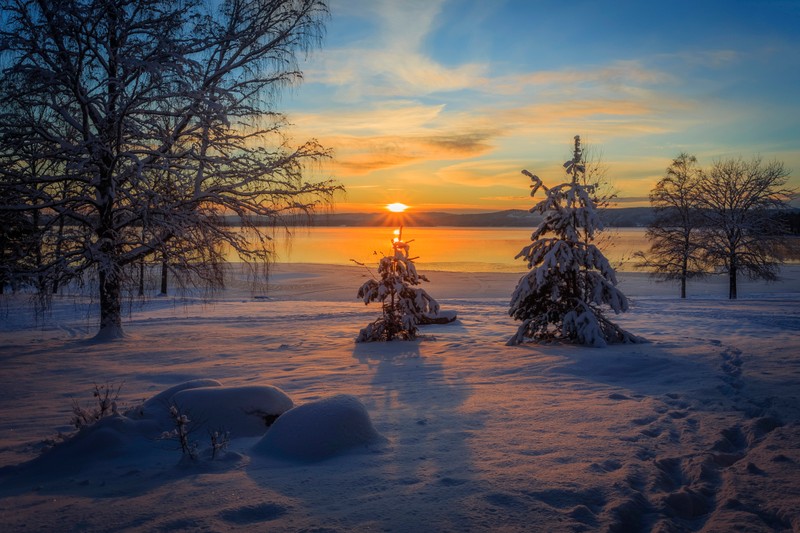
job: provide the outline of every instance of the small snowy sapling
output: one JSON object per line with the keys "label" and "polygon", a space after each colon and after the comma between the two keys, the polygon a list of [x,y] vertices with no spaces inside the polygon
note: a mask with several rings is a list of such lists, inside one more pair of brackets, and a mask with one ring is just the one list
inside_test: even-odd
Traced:
{"label": "small snowy sapling", "polygon": [[410,340],[416,339],[417,325],[426,321],[426,316],[436,315],[440,306],[424,289],[413,287],[423,281],[429,281],[425,276],[417,273],[413,260],[409,255],[409,242],[402,242],[402,226],[398,235],[392,243],[393,251],[392,255],[381,258],[378,268],[379,279],[370,279],[361,286],[357,295],[367,304],[378,301],[382,302],[382,316],[361,330],[355,342],[390,341],[395,339]]}
{"label": "small snowy sapling", "polygon": [[185,457],[195,460],[198,458],[198,453],[197,444],[189,439],[189,435],[191,431],[190,426],[191,421],[187,415],[180,410],[178,406],[174,404],[170,406],[169,414],[174,424],[174,428],[170,431],[163,432],[160,439],[173,439],[178,441],[181,451]]}
{"label": "small snowy sapling", "polygon": [[225,451],[230,442],[230,433],[223,430],[217,430],[215,431],[207,430],[211,441],[211,459],[214,460],[217,456],[219,454]]}
{"label": "small snowy sapling", "polygon": [[562,340],[600,347],[613,342],[638,342],[642,340],[616,326],[604,316],[603,305],[618,314],[628,309],[628,301],[621,291],[616,288],[616,275],[609,262],[593,242],[596,232],[602,229],[594,196],[594,185],[585,183],[586,165],[580,143],[580,136],[575,136],[573,158],[564,164],[569,181],[548,189],[539,178],[526,170],[521,171],[533,181],[531,197],[541,188],[546,196],[529,211],[543,214],[543,221],[531,236],[531,244],[523,248],[516,258],[525,258],[531,271],[520,279],[511,299],[509,315],[522,322],[517,331],[508,341],[508,345],[516,345],[529,340]]}

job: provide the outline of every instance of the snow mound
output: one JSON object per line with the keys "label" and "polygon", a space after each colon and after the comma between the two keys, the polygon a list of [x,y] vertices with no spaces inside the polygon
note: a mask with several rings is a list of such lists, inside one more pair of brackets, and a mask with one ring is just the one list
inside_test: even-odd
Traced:
{"label": "snow mound", "polygon": [[423,313],[420,318],[420,325],[437,324],[447,324],[453,322],[457,319],[457,311],[447,311],[440,310],[433,312]]}
{"label": "snow mound", "polygon": [[212,431],[219,430],[227,431],[234,437],[249,437],[263,435],[271,423],[279,416],[293,407],[293,401],[281,390],[272,386],[242,386],[240,387],[209,387],[189,388],[178,392],[171,398],[171,403],[198,425]]}
{"label": "snow mound", "polygon": [[161,426],[169,427],[173,424],[169,410],[171,406],[175,406],[179,412],[189,418],[192,430],[227,431],[233,438],[259,436],[263,435],[272,421],[280,415],[293,407],[293,401],[279,388],[267,385],[255,386],[226,387],[214,379],[198,379],[179,384],[164,391],[145,402],[141,408],[127,412],[126,416],[137,419],[147,419],[155,421]]}
{"label": "snow mound", "polygon": [[197,379],[184,382],[169,388],[154,396],[145,402],[143,407],[146,411],[150,407],[157,406],[159,407],[169,403],[175,394],[181,391],[188,389],[204,387],[222,387],[222,385],[219,381],[212,379]]}
{"label": "snow mound", "polygon": [[172,404],[173,397],[179,392],[187,389],[205,387],[223,387],[219,381],[212,379],[197,379],[178,384],[159,393],[146,401],[140,406],[125,412],[125,416],[134,419],[152,419],[168,425],[170,423],[169,408]]}
{"label": "snow mound", "polygon": [[217,380],[199,379],[177,385],[154,396],[139,407],[121,414],[116,412],[85,427],[27,463],[8,470],[15,472],[43,473],[51,477],[73,474],[87,468],[96,462],[126,458],[144,464],[148,461],[147,456],[164,448],[165,433],[175,428],[175,422],[169,410],[174,405],[180,414],[186,416],[192,444],[203,445],[202,440],[206,433],[217,431],[227,432],[231,438],[261,437],[276,418],[293,407],[293,401],[281,390],[270,385],[255,386],[224,387]]}
{"label": "snow mound", "polygon": [[91,426],[84,428],[65,441],[53,447],[31,462],[34,465],[43,465],[51,469],[51,472],[70,471],[77,469],[81,466],[98,460],[111,459],[125,455],[130,445],[134,443],[139,443],[141,439],[151,437],[158,430],[146,421],[135,421],[118,414],[114,414],[98,421]]}
{"label": "snow mound", "polygon": [[386,440],[374,428],[365,406],[354,396],[343,394],[305,404],[291,409],[278,418],[265,435],[253,448],[254,453],[277,458],[305,462],[318,461]]}

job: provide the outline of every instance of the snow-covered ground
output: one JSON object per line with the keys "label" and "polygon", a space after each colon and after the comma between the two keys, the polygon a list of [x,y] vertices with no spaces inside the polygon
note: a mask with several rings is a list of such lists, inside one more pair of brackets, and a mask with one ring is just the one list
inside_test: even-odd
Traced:
{"label": "snow-covered ground", "polygon": [[[376,317],[380,308],[358,302],[354,296],[366,272],[360,267],[294,265],[277,268],[269,292],[253,295],[244,280],[209,300],[160,298],[134,303],[125,324],[127,338],[107,345],[87,341],[95,332],[94,307],[81,296],[59,296],[50,315],[38,321],[22,296],[0,298],[0,468],[0,531],[7,531],[495,531],[800,531],[800,267],[787,267],[779,284],[743,283],[738,301],[728,301],[725,279],[690,284],[688,301],[678,300],[676,286],[651,283],[645,274],[621,273],[621,288],[632,300],[631,311],[616,318],[625,329],[652,342],[599,349],[560,345],[505,346],[517,326],[507,315],[508,299],[520,274],[425,272],[432,280],[425,290],[460,317],[454,324],[423,326],[418,342],[354,344],[358,330]],[[122,386],[117,403],[119,413],[40,456],[41,448],[69,431],[74,402],[89,408],[95,385]],[[174,428],[165,398],[179,398],[187,416],[208,426],[188,435],[199,448],[197,461],[182,459],[177,439],[160,437]],[[286,409],[296,405],[263,436],[253,435],[248,412]],[[211,460],[209,429],[231,431],[229,447]],[[207,387],[188,393],[157,395],[192,379]]]}

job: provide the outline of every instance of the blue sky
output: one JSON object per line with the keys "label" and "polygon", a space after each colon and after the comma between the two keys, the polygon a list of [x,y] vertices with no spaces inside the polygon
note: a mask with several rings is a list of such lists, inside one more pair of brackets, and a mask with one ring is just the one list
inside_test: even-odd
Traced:
{"label": "blue sky", "polygon": [[335,150],[336,158],[323,169],[344,184],[348,192],[337,200],[337,211],[374,211],[396,200],[420,210],[480,211],[531,207],[527,179],[519,173],[524,167],[552,184],[563,178],[562,162],[569,157],[573,135],[580,134],[607,170],[607,178],[619,192],[621,205],[646,205],[646,195],[674,156],[683,151],[695,154],[704,166],[726,157],[780,159],[800,177],[800,1],[644,1],[332,0],[325,44],[301,64],[306,81],[283,101],[297,138],[314,137]]}

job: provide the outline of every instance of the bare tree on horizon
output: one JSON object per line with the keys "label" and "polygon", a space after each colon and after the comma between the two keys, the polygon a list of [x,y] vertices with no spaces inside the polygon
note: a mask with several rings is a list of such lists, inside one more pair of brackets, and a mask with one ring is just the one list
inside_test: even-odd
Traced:
{"label": "bare tree on horizon", "polygon": [[749,161],[739,158],[716,161],[709,170],[702,174],[697,187],[698,210],[703,219],[702,238],[703,259],[729,276],[729,299],[737,299],[739,274],[743,274],[752,279],[777,280],[778,268],[782,258],[782,244],[786,231],[777,213],[789,207],[788,201],[795,191],[786,187],[790,173],[780,161],[774,160],[765,164],[758,156]]}
{"label": "bare tree on horizon", "polygon": [[700,228],[703,220],[698,209],[699,200],[697,194],[702,173],[695,156],[683,152],[672,160],[664,175],[650,192],[649,197],[655,216],[648,226],[646,236],[650,243],[650,248],[647,253],[639,252],[634,255],[640,259],[637,267],[651,269],[652,276],[664,280],[680,280],[680,298],[686,298],[687,280],[708,274],[707,269],[701,258]]}

